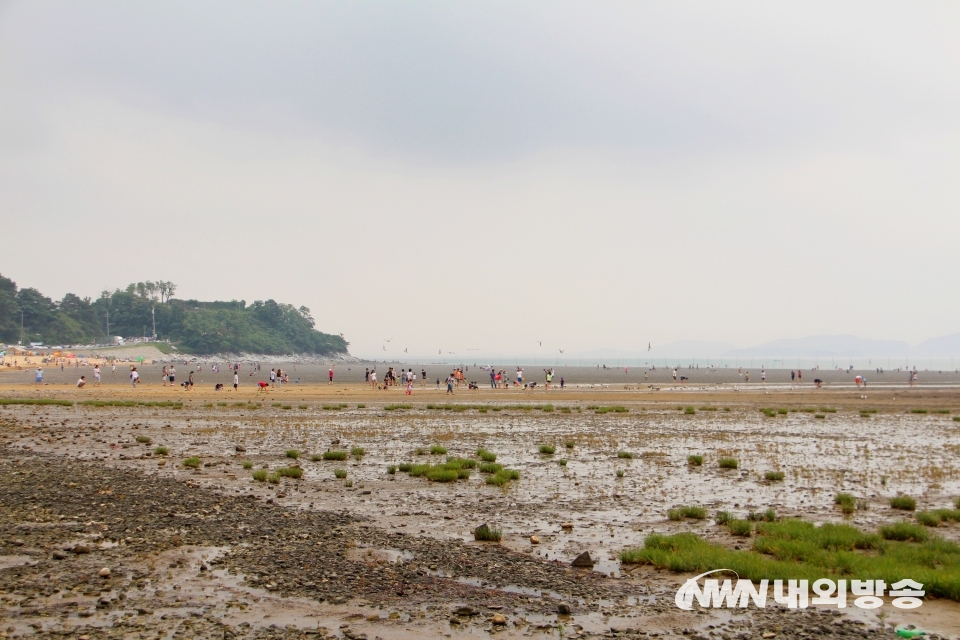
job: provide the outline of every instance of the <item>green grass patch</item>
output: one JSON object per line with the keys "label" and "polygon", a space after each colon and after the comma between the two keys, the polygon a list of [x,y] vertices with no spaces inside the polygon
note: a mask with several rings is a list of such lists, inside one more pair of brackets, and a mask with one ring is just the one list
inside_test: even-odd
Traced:
{"label": "green grass patch", "polygon": [[322,459],[327,460],[342,461],[347,459],[347,451],[338,451],[328,450],[322,454]]}
{"label": "green grass patch", "polygon": [[303,474],[303,470],[299,467],[285,467],[278,470],[277,472],[280,476],[285,477],[296,479],[300,479]]}
{"label": "green grass patch", "polygon": [[520,477],[519,471],[505,468],[504,468],[491,475],[487,475],[485,482],[488,484],[498,486],[502,486],[513,480],[518,480]]}
{"label": "green grass patch", "polygon": [[909,412],[913,414],[927,414],[929,410],[922,408],[913,408],[915,409],[910,409]]}
{"label": "green grass patch", "polygon": [[353,457],[359,460],[365,455],[365,449],[361,447],[352,447],[350,452]]}
{"label": "green grass patch", "polygon": [[300,457],[300,452],[297,450],[293,449],[285,451],[285,457],[296,460]]}
{"label": "green grass patch", "polygon": [[692,466],[702,466],[703,462],[703,456],[694,454],[692,455],[688,455],[687,460],[688,464]]}
{"label": "green grass patch", "polygon": [[496,473],[503,469],[503,465],[496,463],[483,463],[479,465],[479,471],[482,473]]}
{"label": "green grass patch", "polygon": [[484,462],[491,463],[496,461],[497,455],[485,449],[481,448],[476,451],[478,457]]}
{"label": "green grass patch", "polygon": [[561,466],[567,466],[568,461],[566,460],[568,459],[560,459],[556,462]]}
{"label": "green grass patch", "polygon": [[252,478],[256,481],[261,482],[265,482],[267,478],[268,474],[267,470],[263,469],[259,469],[252,472]]}
{"label": "green grass patch", "polygon": [[627,413],[630,411],[626,407],[620,406],[598,406],[594,407],[587,407],[588,409],[592,408],[595,414],[618,413]]}
{"label": "green grass patch", "polygon": [[739,537],[749,537],[753,530],[753,525],[751,521],[743,519],[738,519],[734,518],[729,520],[726,524],[731,535]]}
{"label": "green grass patch", "polygon": [[411,463],[406,462],[398,464],[398,470],[405,473],[409,473],[414,465]]}
{"label": "green grass patch", "polygon": [[727,469],[738,469],[738,462],[735,458],[723,457],[725,458],[720,458],[718,463],[720,468]]}
{"label": "green grass patch", "polygon": [[201,458],[194,456],[189,457],[182,462],[183,466],[190,468],[194,468],[195,469],[200,467],[201,463]]}
{"label": "green grass patch", "polygon": [[633,456],[634,457],[632,453],[627,451],[618,451],[616,455],[617,455],[618,458],[623,459],[633,459]]}
{"label": "green grass patch", "polygon": [[668,510],[667,515],[669,520],[677,521],[685,519],[689,519],[702,520],[706,518],[706,511],[703,507],[696,505],[689,506],[683,506],[671,509]]}
{"label": "green grass patch", "polygon": [[785,473],[782,471],[767,471],[764,475],[765,479],[771,482],[778,482],[783,481],[785,477]]}
{"label": "green grass patch", "polygon": [[429,452],[432,455],[442,455],[447,453],[447,448],[439,445],[435,445],[430,447]]}
{"label": "green grass patch", "polygon": [[[168,401],[139,401],[117,400],[87,400],[77,403],[84,406],[105,407],[133,407],[137,406],[148,407],[164,407],[180,409],[184,406],[182,402]],[[52,404],[50,403],[41,403],[44,404]]]}
{"label": "green grass patch", "polygon": [[250,470],[253,466],[253,462],[249,460],[244,460],[242,463],[242,468],[246,470]]}
{"label": "green grass patch", "polygon": [[539,445],[539,453],[547,455],[553,455],[555,452],[555,447],[551,445],[544,445]]}
{"label": "green grass patch", "polygon": [[334,472],[335,478],[339,479],[343,479],[347,477],[347,471],[348,470],[339,468],[334,470]]}
{"label": "green grass patch", "polygon": [[843,513],[848,515],[855,512],[857,503],[856,499],[853,495],[846,493],[837,493],[835,497],[834,503],[840,507]]}
{"label": "green grass patch", "polygon": [[880,526],[880,535],[886,540],[920,542],[926,542],[930,537],[926,528],[919,524],[915,524],[908,522],[900,522],[892,524]]}
{"label": "green grass patch", "polygon": [[338,404],[325,404],[321,405],[321,408],[326,411],[337,411],[348,408],[347,404],[340,403]]}
{"label": "green grass patch", "polygon": [[916,501],[914,497],[903,495],[900,495],[890,498],[889,503],[892,508],[896,509],[912,511],[916,510]]}
{"label": "green grass patch", "polygon": [[387,466],[387,471],[388,475],[395,475],[398,469],[397,465],[392,465],[392,464]]}
{"label": "green grass patch", "polygon": [[393,404],[385,405],[384,408],[385,411],[394,411],[401,410],[399,411],[409,410],[413,408],[412,404],[399,403],[397,404]]}
{"label": "green grass patch", "polygon": [[922,583],[928,595],[960,601],[960,545],[930,535],[924,527],[908,523],[908,527],[890,525],[885,536],[864,532],[848,525],[825,524],[820,526],[798,520],[786,520],[778,523],[759,524],[750,550],[732,550],[709,542],[692,533],[670,535],[654,534],[646,538],[643,548],[625,548],[620,555],[621,562],[649,564],[670,571],[693,574],[723,568],[734,571],[742,578],[754,581],[800,579],[812,581],[822,578],[869,580],[884,580],[888,585],[908,577]]}
{"label": "green grass patch", "polygon": [[833,413],[833,414],[837,413],[837,409],[836,408],[826,407],[820,407],[818,412],[825,413]]}
{"label": "green grass patch", "polygon": [[155,456],[156,455],[162,456],[166,456],[170,453],[168,447],[164,446],[159,446],[154,449]]}
{"label": "green grass patch", "polygon": [[574,445],[576,444],[574,440],[567,440],[564,442],[564,446],[568,449],[572,449],[576,446]]}

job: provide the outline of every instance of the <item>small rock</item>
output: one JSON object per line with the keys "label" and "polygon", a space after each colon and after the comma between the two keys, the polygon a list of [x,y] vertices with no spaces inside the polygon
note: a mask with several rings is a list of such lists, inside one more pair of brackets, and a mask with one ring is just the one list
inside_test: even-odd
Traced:
{"label": "small rock", "polygon": [[565,602],[560,602],[557,606],[557,610],[560,615],[570,615],[571,611],[571,608],[569,604]]}
{"label": "small rock", "polygon": [[506,618],[501,614],[496,614],[493,616],[492,623],[496,625],[500,626],[508,624]]}
{"label": "small rock", "polygon": [[470,616],[477,615],[478,612],[472,607],[468,606],[461,606],[455,610],[455,614],[459,616]]}
{"label": "small rock", "polygon": [[71,550],[74,554],[86,554],[91,552],[91,549],[88,545],[79,544],[74,546]]}
{"label": "small rock", "polygon": [[55,551],[52,553],[52,557],[57,560],[62,560],[66,558],[67,556],[66,554],[60,551]]}
{"label": "small rock", "polygon": [[236,445],[235,449],[237,453],[238,452],[245,452],[246,450],[244,446],[242,445]]}
{"label": "small rock", "polygon": [[567,522],[563,523],[561,523],[561,528],[565,530],[571,530],[573,527],[573,523]]}
{"label": "small rock", "polygon": [[590,555],[586,550],[580,554],[572,561],[571,565],[575,567],[593,567],[595,564]]}
{"label": "small rock", "polygon": [[762,638],[768,639],[771,638],[775,637],[776,634],[772,632],[766,632],[762,634]]}
{"label": "small rock", "polygon": [[530,540],[531,544],[538,544],[541,542],[540,541],[539,537],[535,535],[530,535]]}
{"label": "small rock", "polygon": [[104,577],[108,577],[111,575],[111,571],[109,568],[105,567],[99,571],[99,576]]}

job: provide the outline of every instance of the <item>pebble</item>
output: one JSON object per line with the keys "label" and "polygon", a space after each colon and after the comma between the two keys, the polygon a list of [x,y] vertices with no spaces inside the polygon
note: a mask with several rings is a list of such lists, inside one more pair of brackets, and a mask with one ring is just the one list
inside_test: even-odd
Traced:
{"label": "pebble", "polygon": [[532,535],[531,537],[530,535],[530,540],[531,544],[538,544],[540,543],[540,539],[537,535]]}
{"label": "pebble", "polygon": [[111,571],[109,568],[105,567],[99,571],[99,576],[104,577],[108,577],[111,575]]}
{"label": "pebble", "polygon": [[585,551],[580,554],[572,561],[571,565],[575,567],[593,567],[595,563],[592,559],[588,551]]}
{"label": "pebble", "polygon": [[496,614],[493,616],[492,623],[496,625],[500,626],[508,624],[506,618],[501,614]]}

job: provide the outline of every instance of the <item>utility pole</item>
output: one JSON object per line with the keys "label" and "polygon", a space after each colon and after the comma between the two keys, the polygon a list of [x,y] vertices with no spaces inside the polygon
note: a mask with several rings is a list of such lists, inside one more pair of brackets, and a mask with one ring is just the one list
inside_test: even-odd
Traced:
{"label": "utility pole", "polygon": [[155,305],[153,305],[151,310],[152,318],[152,328],[153,340],[156,340],[157,334],[156,336],[155,315]]}

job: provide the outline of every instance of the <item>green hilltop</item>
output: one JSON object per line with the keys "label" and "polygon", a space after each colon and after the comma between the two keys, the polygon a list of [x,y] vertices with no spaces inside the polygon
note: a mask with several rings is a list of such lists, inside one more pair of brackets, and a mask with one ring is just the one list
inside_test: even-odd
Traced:
{"label": "green hilltop", "polygon": [[16,282],[0,275],[0,342],[15,343],[20,341],[22,312],[24,344],[35,340],[47,345],[103,343],[107,341],[107,319],[109,315],[109,336],[137,337],[152,334],[155,318],[157,338],[171,342],[183,351],[204,354],[220,353],[299,354],[329,355],[346,353],[348,344],[343,337],[318,331],[308,308],[279,303],[273,300],[256,301],[248,306],[244,300],[222,301],[179,300],[173,297],[177,286],[169,282],[143,282],[131,284],[123,290],[103,291],[98,299],[82,298],[70,292],[57,302],[32,288],[18,288]]}

